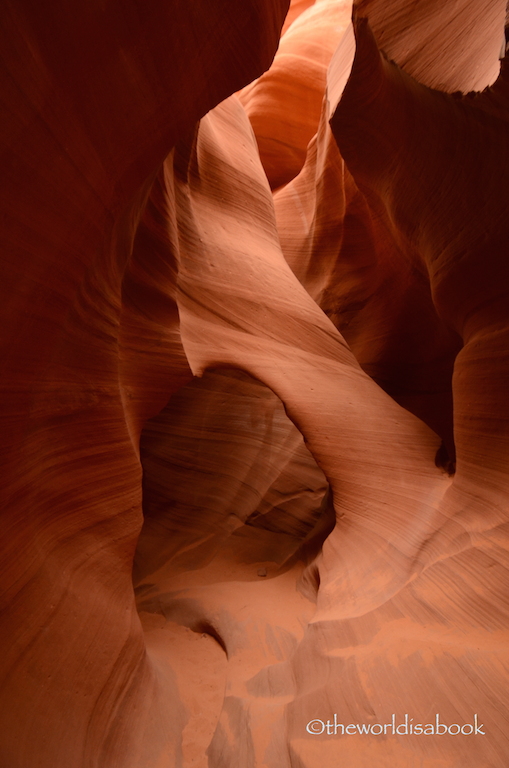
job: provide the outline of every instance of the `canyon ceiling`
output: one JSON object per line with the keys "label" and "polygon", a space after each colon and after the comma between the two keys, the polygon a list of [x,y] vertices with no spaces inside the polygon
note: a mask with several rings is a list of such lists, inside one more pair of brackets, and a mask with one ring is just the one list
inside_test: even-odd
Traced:
{"label": "canyon ceiling", "polygon": [[1,389],[0,768],[507,768],[509,749],[509,57],[505,59],[506,0],[357,0],[241,0],[89,0],[81,5],[58,0],[4,0],[0,13],[1,279]]}

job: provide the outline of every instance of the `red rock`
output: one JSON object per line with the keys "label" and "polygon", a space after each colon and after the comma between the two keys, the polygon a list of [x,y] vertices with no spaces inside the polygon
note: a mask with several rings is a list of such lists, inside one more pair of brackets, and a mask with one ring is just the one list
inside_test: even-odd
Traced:
{"label": "red rock", "polygon": [[148,656],[134,602],[131,577],[132,560],[141,523],[141,471],[138,456],[140,422],[157,412],[187,376],[172,297],[171,240],[159,207],[165,205],[156,191],[138,230],[151,185],[166,154],[206,111],[269,67],[288,3],[257,0],[240,5],[224,1],[190,6],[96,3],[77,8],[58,1],[43,5],[3,3],[1,92],[5,110],[2,122],[2,411],[2,511],[6,522],[2,544],[2,686],[0,763],[8,768],[110,766],[145,768],[177,761],[185,717],[172,672]]}
{"label": "red rock", "polygon": [[282,32],[282,36],[286,31],[292,24],[299,15],[300,15],[311,6],[315,4],[315,0],[291,0],[289,9],[283,25]]}
{"label": "red rock", "polygon": [[368,18],[378,44],[388,58],[397,62],[409,74],[425,85],[449,92],[457,91],[481,90],[496,80],[499,70],[499,56],[504,36],[503,31],[506,8],[505,0],[461,0],[454,4],[445,4],[437,0],[429,0],[418,5],[410,0],[391,0],[389,9],[385,0],[355,0],[354,7],[358,16]]}
{"label": "red rock", "polygon": [[[495,86],[479,96],[438,92],[482,87],[495,78],[504,9],[498,0],[459,3],[357,2],[355,62],[351,30],[343,37],[332,60],[327,98],[321,93],[336,31],[325,27],[311,114],[294,113],[306,127],[296,144],[300,160],[289,174],[288,157],[274,158],[285,186],[273,195],[246,109],[233,93],[269,67],[288,2],[237,3],[190,6],[93,5],[73,12],[58,3],[39,9],[4,5],[2,87],[10,118],[3,123],[3,429],[2,433],[3,495],[0,764],[10,768],[189,768],[387,766],[394,768],[505,768],[507,751],[507,332],[506,202],[507,64]],[[328,735],[325,721],[377,725],[403,721],[483,724],[482,735]],[[458,461],[454,477],[435,464],[442,439],[452,452],[451,416]],[[330,3],[305,10],[285,37],[302,28]],[[305,730],[311,720],[324,721],[322,734]],[[294,85],[303,74],[298,66],[285,74]]]}
{"label": "red rock", "polygon": [[276,194],[274,201],[279,235],[283,254],[299,280],[343,335],[361,366],[395,400],[423,420],[442,437],[450,460],[454,460],[451,380],[453,361],[460,347],[460,338],[440,321],[431,301],[429,282],[421,269],[410,261],[411,248],[401,243],[400,235],[379,207],[372,212],[342,160],[328,124],[328,110],[325,102],[319,131],[309,148],[305,166],[299,176]]}
{"label": "red rock", "polygon": [[257,139],[261,160],[272,188],[278,188],[296,176],[304,164],[307,146],[317,130],[325,87],[327,68],[333,53],[350,20],[351,0],[319,0],[296,19],[284,35],[271,68],[253,83],[247,86],[239,95],[249,117]]}

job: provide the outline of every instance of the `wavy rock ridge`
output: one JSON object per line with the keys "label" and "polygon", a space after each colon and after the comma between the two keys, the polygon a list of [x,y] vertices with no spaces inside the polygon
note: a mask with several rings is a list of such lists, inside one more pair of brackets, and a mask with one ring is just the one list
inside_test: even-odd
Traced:
{"label": "wavy rock ridge", "polygon": [[[232,96],[270,66],[288,3],[257,0],[240,6],[225,2],[168,8],[95,4],[73,16],[58,2],[43,11],[5,4],[3,87],[8,117],[3,130],[3,431],[2,644],[0,764],[10,768],[83,768],[328,767],[505,768],[507,751],[508,622],[506,348],[509,276],[506,265],[507,59],[496,76],[505,10],[502,2],[463,0],[452,11],[438,3],[368,0],[355,3],[353,31],[345,3],[293,2],[272,69]],[[338,735],[305,729],[309,721],[325,722],[335,715],[343,723],[388,724],[394,712],[415,722],[482,723],[485,733]]]}

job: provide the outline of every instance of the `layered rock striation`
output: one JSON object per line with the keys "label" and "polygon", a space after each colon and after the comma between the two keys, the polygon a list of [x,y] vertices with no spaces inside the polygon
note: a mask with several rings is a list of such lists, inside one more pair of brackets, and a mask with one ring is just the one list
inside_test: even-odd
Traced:
{"label": "layered rock striation", "polygon": [[[2,131],[3,485],[0,765],[10,768],[169,768],[278,767],[505,768],[507,751],[508,600],[506,416],[507,352],[507,59],[498,65],[506,9],[499,0],[464,0],[450,8],[434,2],[360,0],[352,10],[344,2],[293,2],[271,67],[289,2],[254,0],[241,5],[224,2],[149,7],[92,3],[77,14],[56,1],[43,9],[8,1],[4,6],[2,88],[7,116]],[[414,733],[393,730],[393,719],[424,726]],[[438,731],[438,722],[465,730]]]}

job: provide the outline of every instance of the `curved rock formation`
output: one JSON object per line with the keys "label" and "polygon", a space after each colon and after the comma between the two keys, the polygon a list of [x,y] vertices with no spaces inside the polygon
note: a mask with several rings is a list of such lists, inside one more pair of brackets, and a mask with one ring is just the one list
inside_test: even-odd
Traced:
{"label": "curved rock formation", "polygon": [[431,300],[429,281],[421,266],[409,258],[412,248],[401,243],[400,236],[380,209],[371,210],[344,163],[328,125],[328,107],[324,101],[320,128],[309,148],[305,166],[300,175],[276,194],[274,201],[281,246],[286,259],[299,280],[343,335],[361,366],[395,400],[423,420],[442,437],[444,445],[438,460],[446,464],[454,461],[451,378],[453,362],[460,347],[459,337],[439,320]]}
{"label": "curved rock formation", "polygon": [[285,184],[297,175],[305,162],[307,146],[317,130],[326,81],[327,68],[336,47],[350,21],[351,9],[351,0],[319,0],[295,20],[283,36],[273,64],[269,70],[253,83],[244,88],[239,97],[246,110],[256,136],[260,157],[271,186],[274,190]]}
{"label": "curved rock formation", "polygon": [[389,9],[383,0],[355,0],[354,6],[359,17],[368,18],[380,48],[388,58],[395,61],[409,74],[425,85],[448,92],[457,91],[481,90],[496,80],[499,70],[499,57],[504,36],[503,32],[506,12],[506,0],[460,0],[456,3],[445,5],[438,0],[431,0],[417,4],[409,0],[392,0]]}
{"label": "curved rock formation", "polygon": [[[9,768],[319,768],[505,768],[507,757],[508,600],[507,595],[507,270],[506,260],[507,60],[495,84],[483,93],[451,93],[481,88],[496,79],[505,8],[500,0],[463,0],[451,7],[435,2],[359,0],[350,27],[344,4],[292,2],[288,27],[272,70],[233,96],[271,64],[288,2],[269,0],[143,6],[133,0],[122,7],[95,2],[78,12],[56,1],[43,9],[4,4],[2,90],[8,110],[3,132],[3,460],[2,625],[0,764]],[[261,138],[282,140],[279,94],[306,94],[313,109],[292,113],[297,126],[289,154],[265,152]],[[325,92],[325,68],[337,43]],[[305,50],[310,56],[304,67],[294,61]]]}
{"label": "curved rock formation", "polygon": [[267,388],[238,370],[210,371],[179,391],[157,417],[146,423],[140,446],[144,472],[144,528],[140,536],[135,563],[135,582],[163,567],[168,577],[206,566],[227,546],[231,546],[230,560],[256,563],[273,574],[292,559],[304,540],[307,546],[316,534],[316,520],[327,501],[327,482],[303,443],[302,436],[285,414],[281,401]]}
{"label": "curved rock formation", "polygon": [[[271,63],[288,3],[282,0],[180,4],[92,3],[78,10],[56,0],[44,6],[7,2],[2,5],[2,47],[1,92],[6,114],[2,122],[2,438],[2,512],[7,523],[2,537],[1,718],[0,763],[8,768],[110,766],[151,767],[178,762],[185,719],[172,671],[149,659],[135,604],[131,580],[132,560],[141,523],[141,471],[138,456],[140,422],[157,412],[189,374],[178,339],[176,307],[171,297],[171,261],[155,263],[151,247],[143,256],[137,249],[148,240],[160,242],[159,255],[167,257],[171,240],[155,200],[135,238],[155,174],[170,149],[215,104],[259,75]],[[127,270],[131,276],[124,284],[125,305],[120,329],[122,282]],[[146,275],[149,260],[155,269]]]}

